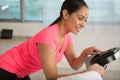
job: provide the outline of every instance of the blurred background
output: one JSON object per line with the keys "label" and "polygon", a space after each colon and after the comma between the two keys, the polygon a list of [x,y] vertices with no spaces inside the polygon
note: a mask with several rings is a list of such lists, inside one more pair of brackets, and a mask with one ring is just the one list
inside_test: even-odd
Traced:
{"label": "blurred background", "polygon": [[[14,46],[18,45],[19,44],[24,41],[33,36],[38,32],[49,25],[50,24],[59,16],[59,14],[62,3],[65,0],[0,0],[0,29],[1,33],[3,29],[8,30],[12,30],[11,39],[0,39],[0,54]],[[96,46],[102,50],[107,50],[114,47],[120,47],[120,5],[120,0],[85,0],[89,7],[89,17],[86,24],[86,27],[82,29],[80,33],[77,35],[73,35],[72,34],[74,47],[77,54],[77,55],[81,55],[80,54],[84,48],[92,46]],[[117,74],[120,74],[120,61],[119,59],[115,61],[111,63],[110,63],[106,71],[106,75],[104,79],[105,80],[120,80],[120,76]],[[65,58],[64,57],[58,66],[60,67],[60,71],[62,66],[63,69],[64,67],[66,71],[67,72],[71,71],[67,68],[70,68]],[[37,74],[33,75],[32,76],[33,80],[35,80]],[[86,68],[85,65],[80,69],[82,70]],[[114,77],[110,77],[112,76],[110,74],[114,75]],[[9,32],[6,34],[10,35]],[[2,34],[0,34],[1,37],[2,35]]]}

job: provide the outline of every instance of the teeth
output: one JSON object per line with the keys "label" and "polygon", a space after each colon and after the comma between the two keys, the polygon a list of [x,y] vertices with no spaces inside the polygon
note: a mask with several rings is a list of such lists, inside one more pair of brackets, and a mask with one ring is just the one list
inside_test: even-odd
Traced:
{"label": "teeth", "polygon": [[80,27],[76,27],[78,29],[82,29]]}
{"label": "teeth", "polygon": [[77,31],[80,31],[81,28],[80,27],[76,27]]}

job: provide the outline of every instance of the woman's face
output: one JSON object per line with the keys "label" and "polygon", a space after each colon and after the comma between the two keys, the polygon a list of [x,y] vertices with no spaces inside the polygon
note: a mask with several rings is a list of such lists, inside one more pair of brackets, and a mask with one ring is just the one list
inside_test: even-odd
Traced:
{"label": "woman's face", "polygon": [[80,32],[80,30],[84,27],[88,17],[88,8],[84,7],[81,8],[75,12],[69,15],[68,16],[65,20],[65,24],[67,32],[71,32],[75,34],[78,34],[76,33]]}

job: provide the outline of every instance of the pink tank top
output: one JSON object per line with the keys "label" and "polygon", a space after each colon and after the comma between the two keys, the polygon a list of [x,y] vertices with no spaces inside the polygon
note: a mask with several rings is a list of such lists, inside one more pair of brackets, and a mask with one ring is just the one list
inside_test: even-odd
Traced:
{"label": "pink tank top", "polygon": [[8,50],[1,55],[0,56],[0,68],[4,69],[12,73],[16,74],[19,78],[23,78],[25,76],[42,69],[41,58],[40,60],[40,55],[37,45],[37,43],[43,43],[48,45],[53,48],[56,52],[56,63],[58,63],[61,59],[63,55],[65,50],[71,43],[72,42],[70,34],[66,34],[63,46],[61,50],[62,51],[59,51],[58,40],[58,33],[59,31],[58,24],[54,24],[54,25],[48,27],[44,29],[38,33],[33,37],[29,39],[23,43],[17,46],[12,48],[13,49]]}

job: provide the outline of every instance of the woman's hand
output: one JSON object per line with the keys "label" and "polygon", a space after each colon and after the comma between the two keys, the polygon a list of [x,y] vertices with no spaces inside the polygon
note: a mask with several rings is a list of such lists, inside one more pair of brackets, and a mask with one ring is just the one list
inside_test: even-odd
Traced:
{"label": "woman's hand", "polygon": [[89,55],[94,55],[100,53],[98,52],[103,52],[101,51],[94,46],[90,47],[89,47],[83,50],[83,53]]}
{"label": "woman's hand", "polygon": [[98,64],[95,64],[91,65],[88,69],[88,71],[93,71],[91,70],[97,71],[103,78],[105,71],[104,67],[103,67]]}

